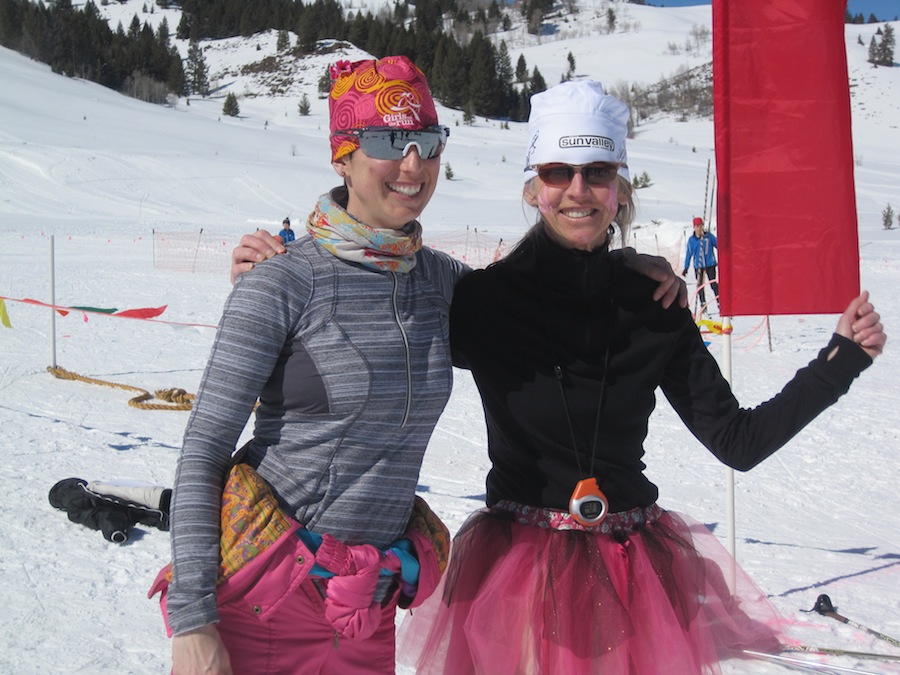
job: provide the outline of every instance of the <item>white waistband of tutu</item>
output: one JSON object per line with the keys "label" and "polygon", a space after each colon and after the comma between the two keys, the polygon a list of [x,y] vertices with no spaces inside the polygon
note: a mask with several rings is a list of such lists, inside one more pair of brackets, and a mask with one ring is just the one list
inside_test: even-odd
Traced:
{"label": "white waistband of tutu", "polygon": [[491,510],[510,512],[517,523],[546,529],[573,530],[607,534],[616,533],[627,533],[641,528],[645,525],[655,522],[663,515],[664,510],[656,504],[620,512],[608,513],[605,519],[598,525],[588,527],[576,522],[569,512],[548,508],[522,504],[508,500],[501,500],[492,506]]}

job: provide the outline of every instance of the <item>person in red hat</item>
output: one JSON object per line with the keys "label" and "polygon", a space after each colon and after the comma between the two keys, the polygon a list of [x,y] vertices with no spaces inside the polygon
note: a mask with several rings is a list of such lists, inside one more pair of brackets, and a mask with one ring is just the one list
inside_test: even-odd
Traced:
{"label": "person in red hat", "polygon": [[715,297],[718,302],[717,262],[715,251],[717,247],[717,241],[715,235],[705,230],[703,218],[695,217],[693,221],[693,235],[688,239],[686,247],[686,256],[682,276],[686,276],[692,260],[697,282],[698,294],[703,310],[707,307],[705,292],[707,279]]}

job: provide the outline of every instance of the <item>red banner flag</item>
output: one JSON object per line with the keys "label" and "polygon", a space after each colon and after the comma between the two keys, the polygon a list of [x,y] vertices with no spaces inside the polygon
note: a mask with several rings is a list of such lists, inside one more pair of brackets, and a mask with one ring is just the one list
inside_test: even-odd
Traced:
{"label": "red banner flag", "polygon": [[713,66],[718,226],[720,311],[723,316],[841,312],[859,292],[859,254],[853,164],[849,85],[844,32],[846,0],[713,0]]}

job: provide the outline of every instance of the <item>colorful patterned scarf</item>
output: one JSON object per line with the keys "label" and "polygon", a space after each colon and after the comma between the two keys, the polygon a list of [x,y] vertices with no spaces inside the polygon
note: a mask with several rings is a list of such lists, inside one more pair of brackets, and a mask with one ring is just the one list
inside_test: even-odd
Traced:
{"label": "colorful patterned scarf", "polygon": [[321,196],[307,223],[307,230],[324,248],[340,259],[355,262],[375,270],[408,273],[416,266],[415,253],[422,247],[422,228],[418,221],[412,221],[399,230],[384,228],[372,228],[357,220],[336,202],[330,193]]}

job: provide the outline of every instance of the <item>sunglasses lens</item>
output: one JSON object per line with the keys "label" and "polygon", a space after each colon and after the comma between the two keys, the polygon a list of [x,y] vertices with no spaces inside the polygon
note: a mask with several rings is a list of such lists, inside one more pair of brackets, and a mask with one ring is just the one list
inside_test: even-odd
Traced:
{"label": "sunglasses lens", "polygon": [[446,143],[447,134],[442,130],[421,130],[415,131],[393,130],[364,130],[359,135],[360,147],[366,155],[374,159],[393,160],[402,160],[412,147],[416,148],[420,157],[424,159],[432,159],[440,155]]}
{"label": "sunglasses lens", "polygon": [[538,172],[539,177],[544,183],[553,187],[565,187],[570,184],[575,174],[575,170],[572,166],[564,164],[552,164],[539,167]]}
{"label": "sunglasses lens", "polygon": [[618,169],[617,165],[607,164],[591,164],[583,167],[581,172],[585,180],[588,184],[596,186],[607,185],[613,182],[617,175]]}

